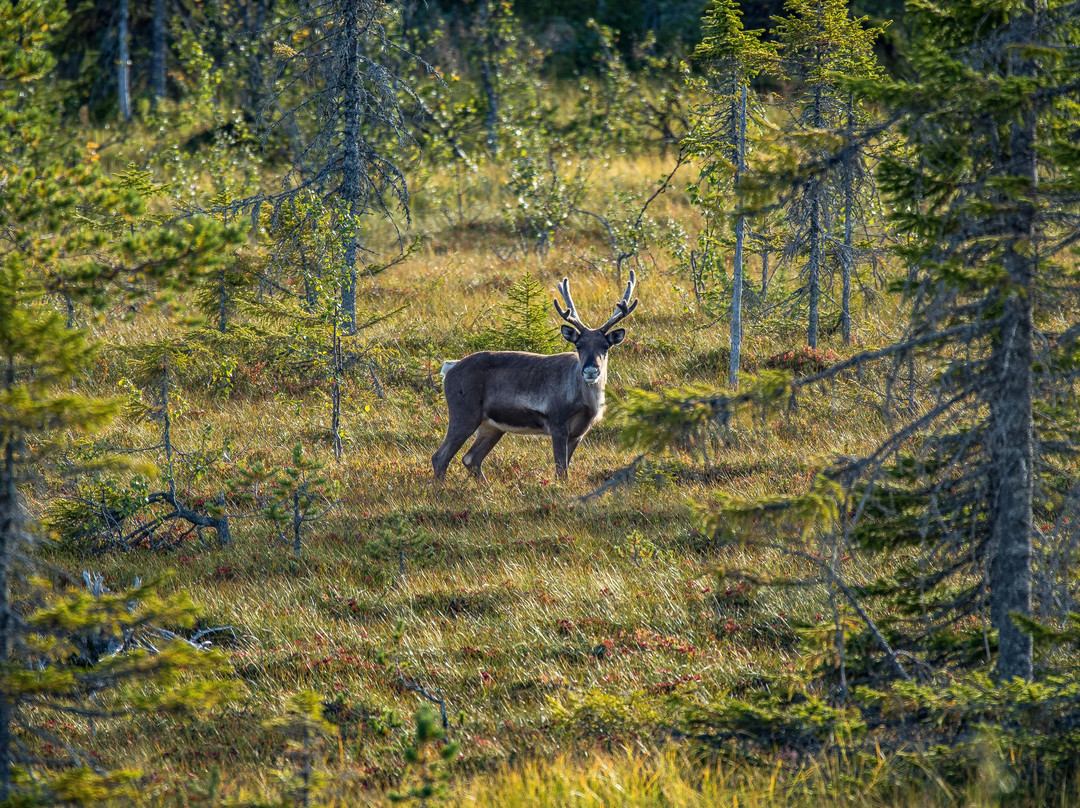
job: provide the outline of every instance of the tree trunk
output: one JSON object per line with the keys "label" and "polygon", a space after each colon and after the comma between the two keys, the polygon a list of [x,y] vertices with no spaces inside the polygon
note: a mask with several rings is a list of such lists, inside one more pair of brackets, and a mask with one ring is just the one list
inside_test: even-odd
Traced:
{"label": "tree trunk", "polygon": [[854,259],[853,236],[855,212],[854,207],[854,160],[852,134],[855,121],[854,116],[854,97],[849,94],[848,102],[846,139],[843,164],[844,218],[844,238],[842,250],[842,289],[841,312],[842,337],[845,345],[850,345],[851,337],[851,318],[850,309],[851,287]]}
{"label": "tree trunk", "polygon": [[263,78],[259,45],[259,35],[265,27],[267,13],[272,3],[267,0],[246,0],[244,8],[244,20],[245,32],[248,42],[248,63],[247,90],[249,106],[256,107],[262,94]]}
{"label": "tree trunk", "polygon": [[[1012,622],[1012,613],[1031,616],[1032,494],[1033,427],[1032,414],[1032,325],[1030,297],[1018,290],[1006,301],[999,344],[994,346],[992,361],[998,373],[998,393],[991,402],[988,429],[989,477],[988,490],[992,555],[989,572],[991,625],[998,631],[997,677],[1004,681],[1017,677],[1030,680],[1032,673],[1032,638]],[[1016,256],[1015,264],[1029,263],[1029,259]]]}
{"label": "tree trunk", "polygon": [[[746,219],[745,214],[740,214],[735,227],[735,250],[734,255],[732,313],[730,333],[729,386],[737,388],[737,376],[740,365],[742,326],[743,256]],[[738,126],[736,138],[736,168],[733,185],[737,191],[744,167],[746,140],[747,88],[742,86],[739,93],[738,112]]]}
{"label": "tree trunk", "polygon": [[761,284],[761,291],[762,301],[764,302],[767,296],[768,278],[769,250],[767,247],[763,247],[761,254],[762,265]]}
{"label": "tree trunk", "polygon": [[820,180],[811,180],[809,192],[811,196],[810,249],[808,268],[809,311],[807,345],[816,350],[819,327],[820,280],[822,259],[821,197],[823,190]]}
{"label": "tree trunk", "polygon": [[228,318],[228,289],[226,281],[226,274],[225,270],[221,270],[219,274],[219,321],[218,330],[223,334],[227,332]]}
{"label": "tree trunk", "polygon": [[[3,440],[4,452],[2,469],[0,473],[0,664],[8,664],[14,645],[16,629],[15,618],[10,599],[11,562],[18,543],[21,521],[16,476],[16,436],[8,434]],[[0,802],[6,802],[11,795],[12,779],[12,735],[13,703],[0,697]],[[10,390],[15,384],[15,369],[13,357],[8,357],[4,378],[4,390]]]}
{"label": "tree trunk", "polygon": [[489,3],[485,0],[479,10],[478,26],[484,33],[484,51],[480,68],[482,85],[488,105],[485,121],[487,132],[486,141],[489,152],[493,158],[497,156],[498,150],[497,121],[498,123],[499,100],[495,89],[491,61],[494,56],[495,46],[494,39],[487,29],[490,11]]}
{"label": "tree trunk", "polygon": [[155,100],[160,101],[166,97],[167,53],[166,26],[166,9],[165,0],[154,0],[152,47],[151,74]]}
{"label": "tree trunk", "polygon": [[[1004,256],[1004,265],[1009,277],[999,335],[992,346],[991,363],[997,382],[990,404],[987,434],[989,460],[988,489],[992,555],[989,572],[991,625],[998,631],[998,658],[995,673],[999,680],[1030,679],[1033,671],[1033,638],[1013,623],[1011,615],[1031,616],[1034,453],[1033,405],[1033,342],[1035,334],[1032,307],[1038,256],[1032,252],[1037,241],[1036,211],[1027,194],[1014,201],[1006,226],[1012,235]],[[1033,190],[1038,185],[1037,116],[1030,104],[1023,112],[1023,118],[1013,123],[1009,144],[1010,160],[1002,174],[1026,178]],[[1031,74],[1031,63],[1020,65],[1016,73]],[[1039,13],[1035,0],[1032,11]]]}
{"label": "tree trunk", "polygon": [[332,428],[333,448],[336,460],[340,460],[343,455],[343,445],[341,437],[341,396],[340,373],[342,365],[341,360],[341,340],[338,331],[337,319],[335,317],[333,331],[332,358]]}
{"label": "tree trunk", "polygon": [[309,264],[302,238],[299,242],[300,260],[300,265],[303,272],[304,284],[304,294],[305,304],[309,312],[314,310],[318,302],[318,298],[316,284],[313,282],[312,275],[316,274],[321,277],[317,264]]}
{"label": "tree trunk", "polygon": [[163,359],[165,365],[161,381],[160,390],[162,405],[162,444],[166,453],[166,461],[168,472],[169,494],[175,499],[176,493],[175,478],[173,464],[173,448],[171,444],[171,419],[169,393],[169,379],[168,356]]}
{"label": "tree trunk", "polygon": [[364,90],[362,82],[363,56],[362,27],[359,17],[363,5],[349,5],[342,23],[341,41],[344,48],[342,72],[338,79],[342,92],[344,115],[344,142],[342,148],[342,198],[347,206],[345,270],[346,275],[342,280],[342,310],[346,318],[349,334],[356,331],[356,292],[359,245],[358,221],[364,190],[364,170],[360,145],[364,120]]}
{"label": "tree trunk", "polygon": [[486,143],[492,157],[496,157],[498,153],[497,125],[498,117],[498,97],[495,91],[492,79],[492,71],[489,60],[485,58],[481,66],[481,79],[488,106],[485,122],[487,130]]}
{"label": "tree trunk", "polygon": [[129,80],[129,0],[119,0],[117,31],[118,43],[117,74],[118,100],[122,121],[130,121],[132,116],[131,109]]}
{"label": "tree trunk", "polygon": [[[808,331],[807,345],[816,350],[819,328],[820,280],[824,257],[824,231],[822,222],[824,186],[822,178],[815,178],[809,183],[808,192],[811,206],[810,217],[810,253],[808,263],[808,280],[809,302]],[[823,90],[819,83],[814,89],[814,99],[811,111],[812,118],[811,123],[815,128],[822,129],[826,127]],[[817,52],[817,58],[820,67],[821,53]]]}
{"label": "tree trunk", "polygon": [[293,491],[293,547],[294,557],[298,559],[301,557],[301,537],[302,519],[300,507],[300,492],[298,489]]}

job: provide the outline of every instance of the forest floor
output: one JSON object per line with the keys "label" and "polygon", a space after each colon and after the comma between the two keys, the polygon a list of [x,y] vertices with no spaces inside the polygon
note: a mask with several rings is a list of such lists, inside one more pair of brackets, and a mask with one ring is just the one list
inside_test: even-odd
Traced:
{"label": "forest floor", "polygon": [[[806,563],[783,552],[752,552],[699,531],[698,507],[722,496],[753,497],[801,492],[830,457],[867,450],[886,429],[864,404],[876,395],[869,380],[841,385],[801,401],[798,409],[755,417],[701,451],[652,458],[631,486],[582,500],[636,457],[619,439],[618,400],[626,390],[724,384],[727,364],[727,321],[713,321],[695,298],[687,271],[659,246],[637,261],[639,307],[627,323],[628,339],[610,353],[608,417],[582,442],[565,483],[556,479],[548,440],[507,436],[486,461],[486,484],[471,480],[456,457],[443,486],[432,479],[430,456],[442,439],[447,419],[437,372],[444,359],[459,357],[505,302],[508,287],[528,272],[551,293],[565,275],[587,323],[605,320],[620,292],[601,229],[589,217],[573,217],[544,255],[514,247],[496,195],[473,194],[460,220],[419,194],[414,210],[419,246],[405,261],[360,284],[360,309],[372,314],[405,308],[346,342],[366,358],[347,372],[343,389],[344,457],[336,461],[331,450],[329,383],[240,360],[225,391],[189,382],[177,396],[171,439],[185,450],[225,448],[224,456],[189,480],[192,496],[211,497],[243,464],[259,458],[286,466],[295,443],[323,464],[334,509],[305,528],[300,559],[264,518],[234,519],[230,547],[177,526],[163,549],[57,549],[53,560],[71,570],[97,570],[113,588],[160,578],[166,591],[186,591],[203,612],[200,627],[231,627],[214,636],[234,666],[244,697],[227,710],[181,727],[165,718],[102,727],[66,718],[71,736],[89,738],[104,762],[143,769],[146,804],[171,803],[220,772],[222,798],[237,800],[278,793],[277,771],[290,768],[281,736],[266,723],[297,690],[315,690],[341,737],[317,752],[324,804],[382,802],[388,790],[420,776],[404,759],[422,693],[442,697],[452,738],[461,745],[447,801],[472,805],[780,804],[800,788],[807,804],[829,803],[839,787],[865,802],[876,787],[873,766],[843,787],[834,784],[821,767],[784,766],[794,751],[761,748],[762,767],[705,754],[673,730],[672,712],[757,688],[781,691],[831,663],[799,653],[799,632],[831,626],[826,594],[812,587],[754,588],[725,575],[742,567],[766,576],[806,577]],[[109,320],[96,328],[104,346],[92,387],[114,395],[128,372],[125,348],[194,332],[173,309]],[[805,335],[799,314],[778,306],[765,317],[751,299],[745,323],[744,367],[797,369]],[[826,335],[820,356],[827,361],[888,340],[899,326],[891,302],[881,297],[859,301],[853,347]],[[671,161],[656,157],[616,161],[593,179],[594,196],[617,187],[641,189],[662,176]],[[678,183],[649,209],[654,220],[676,219],[693,232],[696,214]],[[120,419],[107,439],[115,445],[152,445],[160,424]],[[798,284],[795,277],[776,276],[766,299],[771,305]]]}

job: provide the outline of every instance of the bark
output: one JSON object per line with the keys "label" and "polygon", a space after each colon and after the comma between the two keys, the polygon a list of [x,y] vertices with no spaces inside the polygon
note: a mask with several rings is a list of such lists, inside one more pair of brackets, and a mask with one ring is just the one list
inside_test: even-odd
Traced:
{"label": "bark", "polygon": [[218,330],[223,334],[227,332],[228,318],[228,289],[226,281],[226,274],[223,269],[219,274],[219,319]]}
{"label": "bark", "polygon": [[118,42],[117,75],[118,101],[122,120],[131,121],[131,108],[129,78],[129,0],[119,0],[117,31]]}
{"label": "bark", "polygon": [[[11,559],[18,532],[18,505],[15,481],[15,461],[13,441],[10,437],[5,442],[4,464],[0,485],[0,661],[6,664],[10,658],[14,642],[15,624],[10,598]],[[10,795],[12,782],[12,762],[11,757],[12,739],[11,730],[13,706],[8,700],[0,698],[0,801],[6,802]]]}
{"label": "bark", "polygon": [[844,221],[844,238],[842,250],[842,288],[841,315],[842,337],[845,345],[850,345],[851,337],[851,316],[850,309],[851,287],[854,259],[853,236],[855,212],[854,207],[854,158],[851,135],[854,125],[854,99],[849,95],[848,103],[846,140],[843,163]]}
{"label": "bark", "polygon": [[761,255],[762,264],[761,285],[761,293],[763,302],[767,298],[768,276],[769,252],[767,247],[763,247]]}
{"label": "bark", "polygon": [[481,79],[488,106],[485,122],[487,130],[486,143],[491,156],[496,158],[498,151],[497,127],[498,113],[498,97],[495,91],[492,76],[492,71],[489,60],[484,59],[481,65]]}
{"label": "bark", "polygon": [[[745,214],[740,214],[735,227],[735,247],[733,273],[732,317],[730,331],[729,385],[736,389],[740,362],[742,327],[743,262],[746,221]],[[744,166],[746,141],[747,88],[742,86],[739,93],[736,140],[735,141],[736,153],[734,187],[738,188]]]}
{"label": "bark", "polygon": [[[3,468],[0,472],[0,663],[6,664],[10,659],[14,644],[16,627],[14,614],[10,598],[11,568],[13,554],[17,545],[20,527],[20,508],[16,483],[16,456],[15,437],[9,434],[4,440]],[[12,735],[13,705],[10,701],[0,698],[0,802],[6,802],[11,794],[12,782]],[[15,378],[14,358],[9,357],[5,370],[4,387],[9,390],[14,386]]]}
{"label": "bark", "polygon": [[810,252],[808,267],[809,310],[807,345],[816,350],[819,327],[820,278],[822,260],[821,249],[822,232],[821,219],[821,197],[823,189],[820,181],[814,179],[809,190],[811,199],[810,224]]}
{"label": "bark", "polygon": [[263,83],[263,76],[261,58],[259,51],[259,35],[265,27],[267,14],[272,4],[272,0],[247,0],[244,7],[244,19],[245,33],[248,39],[249,57],[247,83],[247,90],[250,106],[255,107],[262,93]]}
{"label": "bark", "polygon": [[301,265],[303,271],[305,292],[305,302],[309,310],[313,310],[318,302],[317,297],[316,285],[313,283],[311,275],[313,270],[321,277],[317,263],[312,267],[309,266],[305,248],[302,239],[299,246]]}
{"label": "bark", "polygon": [[359,245],[358,220],[361,211],[365,177],[361,151],[361,141],[364,118],[364,91],[362,83],[362,27],[360,17],[364,4],[349,4],[343,18],[341,44],[344,50],[341,72],[338,80],[343,91],[344,139],[342,150],[342,175],[341,192],[348,211],[345,277],[342,284],[342,309],[347,321],[348,332],[356,332],[356,292]]}
{"label": "bark", "polygon": [[[174,509],[173,513],[167,514],[163,519],[180,518],[199,528],[211,528],[215,530],[220,546],[225,547],[231,545],[231,531],[227,514],[215,517],[200,513],[182,504],[171,486],[171,490],[167,492],[159,492],[151,494],[146,498],[149,503],[163,502],[171,505]],[[219,507],[224,507],[225,501],[223,491],[216,502]]]}
{"label": "bark", "polygon": [[293,547],[294,557],[298,559],[301,557],[301,540],[302,516],[300,506],[300,492],[298,489],[293,492]]}
{"label": "bark", "polygon": [[[999,375],[999,388],[990,408],[988,489],[992,555],[989,572],[991,625],[998,631],[997,678],[1007,680],[1017,677],[1030,680],[1032,673],[1032,638],[1012,622],[1012,613],[1031,616],[1032,461],[1033,457],[1032,388],[1032,325],[1030,297],[1014,292],[1006,303],[1000,343],[994,349],[993,361]],[[1011,263],[1028,263],[1021,259]]]}
{"label": "bark", "polygon": [[[822,180],[816,179],[810,183],[808,190],[810,205],[810,253],[808,263],[808,280],[809,302],[808,331],[807,343],[810,348],[816,349],[819,329],[820,279],[823,262],[823,254],[824,232],[822,220],[825,187]],[[812,124],[817,128],[824,128],[825,124],[823,91],[820,85],[814,89],[814,102],[812,108]]]}
{"label": "bark", "polygon": [[162,441],[166,454],[166,461],[169,485],[169,494],[175,499],[176,490],[172,457],[173,449],[171,442],[171,415],[169,405],[169,397],[168,368],[167,363],[162,376],[160,393],[162,404]]}
{"label": "bark", "polygon": [[343,455],[343,447],[340,424],[341,420],[341,388],[340,384],[341,358],[341,342],[338,330],[337,321],[335,318],[333,332],[332,359],[332,428],[333,448],[336,459],[340,460]]}
{"label": "bark", "polygon": [[[998,383],[990,403],[988,489],[992,555],[989,572],[991,625],[998,631],[998,657],[995,675],[1003,682],[1018,677],[1026,680],[1032,677],[1032,637],[1013,623],[1012,614],[1031,616],[1032,567],[1034,430],[1033,425],[1033,342],[1035,335],[1032,306],[1038,255],[1032,251],[1037,242],[1036,211],[1026,194],[1007,216],[1011,240],[1005,249],[1004,264],[1010,283],[1005,292],[1000,338],[992,344],[991,363]],[[1006,170],[1009,175],[1026,178],[1033,189],[1038,183],[1035,110],[1029,106],[1012,126],[1009,145],[1010,160]],[[1030,63],[1017,72],[1031,73]]]}
{"label": "bark", "polygon": [[486,30],[489,17],[489,7],[488,2],[484,2],[479,11],[479,29],[485,30],[484,47],[484,54],[480,67],[482,86],[487,102],[487,111],[485,121],[487,132],[486,141],[488,149],[492,157],[496,157],[498,152],[497,124],[498,120],[499,100],[495,89],[493,77],[494,72],[491,62],[495,49],[493,38]]}
{"label": "bark", "polygon": [[165,0],[154,0],[152,43],[151,75],[154,92],[155,100],[159,101],[164,99],[166,95],[167,53],[166,25],[166,11]]}

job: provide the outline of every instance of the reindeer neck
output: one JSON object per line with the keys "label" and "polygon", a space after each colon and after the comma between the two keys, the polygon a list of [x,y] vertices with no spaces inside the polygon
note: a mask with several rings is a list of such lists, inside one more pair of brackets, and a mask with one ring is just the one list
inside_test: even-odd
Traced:
{"label": "reindeer neck", "polygon": [[605,406],[605,391],[607,379],[607,368],[605,366],[596,382],[590,384],[582,380],[582,386],[583,394],[587,404],[598,413],[602,412]]}

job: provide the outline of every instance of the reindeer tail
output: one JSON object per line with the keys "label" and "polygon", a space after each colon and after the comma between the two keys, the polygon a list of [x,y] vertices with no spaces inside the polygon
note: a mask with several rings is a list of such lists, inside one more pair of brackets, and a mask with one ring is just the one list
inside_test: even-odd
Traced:
{"label": "reindeer tail", "polygon": [[446,360],[442,365],[440,369],[440,376],[444,381],[447,374],[452,367],[457,364],[459,360]]}

